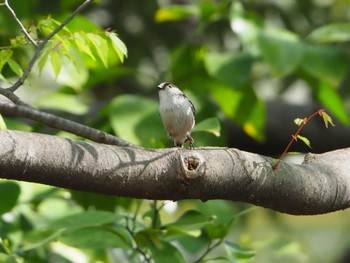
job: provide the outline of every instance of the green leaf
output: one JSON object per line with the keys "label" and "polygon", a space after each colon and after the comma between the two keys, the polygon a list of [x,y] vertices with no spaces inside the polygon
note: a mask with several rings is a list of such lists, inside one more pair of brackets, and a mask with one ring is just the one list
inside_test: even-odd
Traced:
{"label": "green leaf", "polygon": [[0,262],[5,263],[18,263],[23,262],[23,258],[21,258],[18,256],[13,255],[9,255],[2,253],[0,253]]}
{"label": "green leaf", "polygon": [[[50,16],[46,19],[45,20],[41,20],[40,19],[38,28],[44,35],[48,35],[55,29],[62,24],[61,23],[61,22],[57,20]],[[70,31],[68,26],[64,26],[53,38],[60,39],[62,39],[60,35],[71,35],[71,31]]]}
{"label": "green leaf", "polygon": [[202,232],[201,229],[204,226],[209,223],[210,218],[202,213],[195,210],[188,210],[180,216],[177,220],[171,223],[164,226],[165,231],[164,238],[169,241],[174,240],[181,236],[187,236],[196,238],[200,236]]}
{"label": "green leaf", "polygon": [[15,60],[11,59],[10,59],[7,61],[9,66],[14,73],[18,76],[20,76],[18,77],[22,76],[23,72],[22,68],[20,66]]}
{"label": "green leaf", "polygon": [[1,72],[5,64],[8,63],[8,62],[12,56],[13,52],[11,49],[4,49],[0,50],[0,72]]}
{"label": "green leaf", "polygon": [[115,133],[122,138],[135,144],[147,146],[151,144],[152,141],[165,137],[166,133],[163,127],[158,111],[158,104],[153,100],[148,99],[144,97],[132,95],[121,95],[112,100],[109,106],[108,106],[110,122]]}
{"label": "green leaf", "polygon": [[174,222],[168,225],[173,226],[175,226],[192,229],[199,228],[208,223],[210,218],[207,216],[195,210],[188,210],[183,214]]}
{"label": "green leaf", "polygon": [[80,115],[86,114],[88,110],[88,106],[82,103],[76,95],[65,94],[61,93],[54,93],[42,97],[36,101],[35,105],[39,108],[43,108],[59,110],[70,113]]}
{"label": "green leaf", "polygon": [[[79,91],[86,82],[89,74],[88,69],[84,63],[81,55],[75,45],[67,41],[60,41],[59,45],[56,40],[54,47],[50,46],[44,48],[41,55],[38,60],[38,67],[41,75],[44,69],[45,74],[51,74],[55,76],[58,83],[64,85],[71,87]],[[59,52],[55,46],[60,45],[60,50],[59,48]]]}
{"label": "green leaf", "polygon": [[163,231],[158,228],[157,229],[151,228],[146,228],[144,229],[139,231],[134,235],[134,239],[138,246],[141,247],[146,247],[148,248],[150,240],[154,238],[158,238],[158,237],[162,232]]}
{"label": "green leaf", "polygon": [[164,239],[168,241],[172,241],[177,240],[181,237],[187,236],[195,238],[201,237],[200,236],[202,232],[200,229],[189,229],[182,227],[172,226],[168,226],[170,227],[166,227],[166,231],[164,235]]}
{"label": "green leaf", "polygon": [[335,126],[333,122],[331,117],[324,111],[323,111],[320,113],[324,121],[326,128],[328,128],[328,124],[332,124],[330,125]]}
{"label": "green leaf", "polygon": [[320,82],[320,83],[316,89],[316,95],[319,101],[341,122],[346,125],[350,124],[349,123],[349,117],[346,110],[344,103],[342,99],[335,89],[325,82]]}
{"label": "green leaf", "polygon": [[[69,22],[64,28],[68,30],[70,32],[69,35],[82,32],[102,32],[102,28],[96,23],[91,19],[86,16],[77,14],[74,18],[74,19]],[[60,14],[58,20],[62,21],[66,18],[66,14]],[[72,9],[74,8],[74,4],[67,8]],[[66,31],[64,33],[67,35]]]}
{"label": "green leaf", "polygon": [[300,118],[296,118],[295,120],[294,118],[294,123],[299,126],[300,126],[304,123],[304,119]]}
{"label": "green leaf", "polygon": [[32,236],[27,237],[26,243],[27,241],[28,243],[29,244],[25,244],[22,249],[23,251],[27,251],[39,248],[45,246],[51,242],[54,241],[56,241],[58,237],[62,235],[62,234],[65,230],[64,229],[60,229],[53,232],[49,232],[51,233],[45,238],[35,242],[35,241],[33,243],[33,237],[34,235],[34,239],[35,239],[35,235],[39,235],[43,233],[33,232],[32,233],[31,232]]}
{"label": "green leaf", "polygon": [[277,32],[271,33],[264,33],[259,36],[258,41],[259,46],[261,54],[264,59],[268,64],[274,73],[280,76],[284,76],[291,73],[296,70],[302,60],[303,54],[304,49],[302,44],[299,39],[295,36],[288,32]]}
{"label": "green leaf", "polygon": [[198,16],[199,14],[199,10],[197,6],[187,5],[171,5],[164,8],[162,8],[158,9],[155,15],[155,21],[159,23],[170,21],[178,21],[183,20],[189,18],[193,16]]}
{"label": "green leaf", "polygon": [[109,37],[113,44],[113,48],[117,54],[121,62],[125,61],[124,60],[124,57],[127,57],[127,49],[125,45],[115,33],[111,32],[106,32],[106,35]]}
{"label": "green leaf", "polygon": [[245,5],[240,1],[235,1],[231,3],[230,8],[228,14],[231,28],[239,40],[244,50],[251,52],[253,55],[258,49],[258,43],[257,38],[258,40],[259,35],[262,31],[264,26],[261,19],[257,19],[250,15],[246,15],[251,12],[245,10]]}
{"label": "green leaf", "polygon": [[98,210],[110,211],[113,212],[118,204],[120,204],[119,199],[119,197],[107,195],[92,193],[88,192],[76,191],[71,190],[72,199],[87,210],[92,208]]}
{"label": "green leaf", "polygon": [[170,243],[159,239],[158,238],[154,236],[150,238],[149,247],[149,248],[151,252],[155,263],[165,263],[163,262],[172,263],[184,263],[186,262],[183,256],[179,250],[174,246]]}
{"label": "green leaf", "polygon": [[[38,30],[44,35],[49,35],[60,23],[56,20],[51,17],[46,18],[48,19],[41,19],[38,24]],[[63,27],[63,30],[67,30],[67,27]],[[56,37],[58,36],[56,35],[55,35]]]}
{"label": "green leaf", "polygon": [[96,211],[92,210],[90,211],[82,212],[77,214],[66,216],[50,223],[45,229],[52,230],[56,230],[63,229],[72,230],[81,228],[86,227],[98,226],[106,224],[111,223],[120,218],[120,216],[114,213],[109,212],[105,211]]}
{"label": "green leaf", "polygon": [[318,43],[331,42],[346,42],[350,40],[350,23],[333,23],[314,29],[308,37],[311,41],[320,42]]}
{"label": "green leaf", "polygon": [[56,79],[58,77],[62,67],[62,61],[61,63],[60,53],[59,55],[58,51],[54,51],[51,53],[50,60]]}
{"label": "green leaf", "polygon": [[214,89],[211,89],[211,92],[216,101],[226,116],[227,116],[243,128],[246,133],[253,138],[258,141],[263,141],[264,137],[265,109],[263,101],[259,100],[251,88],[247,88],[240,90],[236,90],[223,85],[216,84]]}
{"label": "green leaf", "polygon": [[42,52],[41,51],[41,56],[39,56],[38,60],[36,62],[38,66],[39,70],[39,73],[42,74],[42,72],[45,67],[50,54],[50,53],[47,48],[44,48]]}
{"label": "green leaf", "polygon": [[59,239],[62,242],[70,246],[86,249],[96,249],[113,248],[132,249],[132,239],[125,229],[120,227],[120,228],[114,230],[110,230],[96,227],[90,227],[86,228],[82,228],[67,232],[62,235]]}
{"label": "green leaf", "polygon": [[97,53],[103,64],[107,69],[108,67],[108,55],[107,57],[108,51],[108,46],[107,41],[100,36],[96,34],[90,33],[88,33],[87,36],[90,41],[90,43],[94,46],[95,50]]}
{"label": "green leaf", "polygon": [[220,123],[218,119],[214,117],[215,118],[208,118],[195,125],[194,129],[192,130],[197,132],[199,131],[208,132],[213,134],[218,137],[220,137]]}
{"label": "green leaf", "polygon": [[228,226],[223,224],[217,224],[211,223],[207,225],[206,225],[205,229],[210,239],[222,239],[227,235],[228,231]]}
{"label": "green leaf", "polygon": [[224,244],[227,254],[231,257],[230,258],[237,260],[246,260],[251,259],[256,255],[256,251],[251,249],[244,248],[240,246],[237,244],[227,241],[225,241]]}
{"label": "green leaf", "polygon": [[253,60],[252,56],[248,54],[243,53],[229,52],[224,53],[210,53],[206,56],[204,60],[206,68],[211,76],[219,80],[225,84],[233,87],[238,88],[246,85],[250,77],[251,68]]}
{"label": "green leaf", "polygon": [[[202,79],[208,75],[204,65],[204,60],[207,54],[206,48],[203,46],[191,44],[185,44],[180,46],[172,53],[171,62],[171,74],[174,79],[185,79],[189,81],[193,81],[197,78],[202,85],[204,85],[207,83]],[[193,89],[203,92],[203,86],[194,86]]]}
{"label": "green leaf", "polygon": [[2,202],[0,202],[0,215],[10,211],[16,205],[20,192],[20,188],[17,183],[13,182],[0,182],[0,200],[2,200]]}
{"label": "green leaf", "polygon": [[227,257],[220,256],[218,257],[217,257],[206,259],[201,260],[201,263],[233,263],[233,261],[226,258]]}
{"label": "green leaf", "polygon": [[345,76],[348,66],[348,62],[345,54],[339,50],[334,47],[318,46],[305,45],[303,60],[301,65],[303,70],[312,76],[317,78],[326,82],[334,87],[338,86]]}
{"label": "green leaf", "polygon": [[6,130],[7,128],[6,124],[1,114],[0,115],[0,130]]}
{"label": "green leaf", "polygon": [[82,32],[77,32],[75,33],[74,34],[74,42],[76,45],[79,51],[80,51],[86,54],[94,61],[96,60],[96,59],[88,43],[89,43],[89,39],[87,39],[87,37],[86,33]]}
{"label": "green leaf", "polygon": [[29,132],[33,130],[33,127],[27,124],[22,121],[16,119],[10,118],[8,119],[6,119],[6,123],[7,129],[12,130],[18,130],[25,131]]}
{"label": "green leaf", "polygon": [[86,82],[88,80],[89,74],[88,70],[79,60],[75,60],[69,55],[64,55],[66,56],[61,56],[62,62],[62,66],[61,73],[57,80],[60,84],[68,86],[73,88],[78,91],[80,91],[82,87]]}
{"label": "green leaf", "polygon": [[310,143],[309,139],[303,136],[299,135],[297,135],[297,138],[304,142],[309,148],[312,148]]}
{"label": "green leaf", "polygon": [[209,21],[214,21],[220,18],[223,15],[219,12],[221,11],[219,8],[220,5],[213,1],[200,1],[199,3],[200,13],[200,17],[202,21],[206,21],[211,22]]}

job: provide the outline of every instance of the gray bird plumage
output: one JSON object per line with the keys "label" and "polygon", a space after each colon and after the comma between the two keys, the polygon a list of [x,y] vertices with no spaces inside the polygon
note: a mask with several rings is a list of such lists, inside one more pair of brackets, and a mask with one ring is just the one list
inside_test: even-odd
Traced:
{"label": "gray bird plumage", "polygon": [[181,90],[173,84],[169,82],[163,82],[158,86],[159,90],[159,95],[160,105],[159,110],[164,126],[167,131],[169,137],[173,139],[176,147],[183,147],[184,142],[189,142],[191,148],[193,148],[194,141],[191,135],[192,130],[195,124],[195,110],[194,106],[191,101],[187,98]]}

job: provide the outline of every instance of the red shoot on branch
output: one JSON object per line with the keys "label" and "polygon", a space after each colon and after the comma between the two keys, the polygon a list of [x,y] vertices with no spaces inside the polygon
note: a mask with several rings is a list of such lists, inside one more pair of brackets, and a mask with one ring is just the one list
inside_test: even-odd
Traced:
{"label": "red shoot on branch", "polygon": [[307,138],[300,135],[299,134],[300,132],[307,123],[314,117],[318,114],[318,115],[322,116],[323,120],[325,124],[326,128],[328,128],[328,124],[334,125],[330,116],[326,113],[324,109],[319,109],[319,110],[315,112],[307,118],[302,118],[304,119],[298,118],[293,121],[299,126],[299,127],[297,131],[292,136],[292,138],[287,146],[284,151],[273,166],[273,170],[275,171],[279,168],[278,167],[279,164],[288,152],[293,142],[298,140],[299,139],[301,140],[311,148],[310,143],[310,142]]}

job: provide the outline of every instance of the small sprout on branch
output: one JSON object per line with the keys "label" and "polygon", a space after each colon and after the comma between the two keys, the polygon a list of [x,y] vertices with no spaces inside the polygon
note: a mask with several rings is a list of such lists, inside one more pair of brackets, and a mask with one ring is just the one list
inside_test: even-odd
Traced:
{"label": "small sprout on branch", "polygon": [[335,126],[330,116],[324,111],[323,111],[319,113],[322,117],[324,121],[326,128],[328,128],[328,123],[329,123],[333,126]]}
{"label": "small sprout on branch", "polygon": [[299,118],[295,118],[297,119],[294,119],[294,123],[299,126],[300,126],[305,122],[305,118],[303,119]]}
{"label": "small sprout on branch", "polygon": [[307,146],[311,148],[311,145],[309,139],[303,136],[299,135],[300,132],[307,123],[314,117],[318,114],[323,118],[326,128],[328,128],[328,126],[329,122],[332,126],[335,126],[330,116],[326,113],[324,109],[319,109],[319,110],[315,112],[307,118],[296,118],[294,121],[299,127],[297,131],[292,136],[292,138],[287,146],[284,151],[273,166],[273,170],[276,171],[278,168],[279,163],[280,163],[287,153],[293,142],[298,140],[299,139],[304,142]]}

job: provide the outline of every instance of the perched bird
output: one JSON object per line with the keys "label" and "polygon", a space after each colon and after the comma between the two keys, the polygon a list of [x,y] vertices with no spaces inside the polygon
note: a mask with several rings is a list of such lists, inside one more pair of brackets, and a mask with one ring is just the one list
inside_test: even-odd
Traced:
{"label": "perched bird", "polygon": [[191,148],[193,148],[194,141],[191,135],[192,130],[195,124],[195,109],[192,103],[177,86],[169,82],[165,82],[158,85],[159,91],[159,97],[160,103],[159,112],[165,128],[167,130],[168,136],[174,140],[175,146],[179,147],[183,147],[185,142],[189,142]]}

